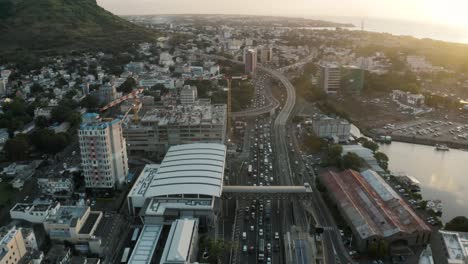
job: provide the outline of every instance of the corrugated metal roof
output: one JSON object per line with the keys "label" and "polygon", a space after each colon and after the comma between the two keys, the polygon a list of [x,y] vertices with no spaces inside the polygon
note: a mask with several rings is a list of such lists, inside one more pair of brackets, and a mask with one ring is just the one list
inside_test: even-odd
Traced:
{"label": "corrugated metal roof", "polygon": [[160,236],[163,226],[161,225],[145,225],[142,230],[139,238],[137,242],[130,258],[128,262],[130,264],[150,264],[156,247],[159,240]]}
{"label": "corrugated metal roof", "polygon": [[340,173],[330,171],[321,175],[322,180],[339,205],[350,220],[355,229],[362,238],[366,238],[376,236],[388,237],[400,232],[410,234],[414,232],[423,231],[430,232],[430,229],[418,215],[387,185],[379,175],[371,172],[366,173],[367,177],[353,170],[347,170]]}
{"label": "corrugated metal roof", "polygon": [[145,195],[146,197],[150,197],[181,194],[199,194],[220,197],[222,191],[224,170],[226,153],[226,148],[223,144],[209,143],[196,143],[194,144],[189,144],[174,146],[170,148],[162,162]]}

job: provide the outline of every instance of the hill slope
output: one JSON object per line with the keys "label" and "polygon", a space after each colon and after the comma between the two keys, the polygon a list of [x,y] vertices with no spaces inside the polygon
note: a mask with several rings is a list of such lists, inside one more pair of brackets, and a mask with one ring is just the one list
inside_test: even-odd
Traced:
{"label": "hill slope", "polygon": [[97,5],[96,0],[0,0],[0,48],[4,51],[12,51],[22,49],[45,52],[49,51],[97,48],[114,48],[136,42],[150,40],[153,33],[116,16]]}

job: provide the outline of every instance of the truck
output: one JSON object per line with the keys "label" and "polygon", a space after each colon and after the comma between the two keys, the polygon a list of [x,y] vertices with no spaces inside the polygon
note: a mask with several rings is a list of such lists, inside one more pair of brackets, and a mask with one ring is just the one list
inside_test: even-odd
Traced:
{"label": "truck", "polygon": [[250,176],[252,173],[252,165],[249,165],[248,168],[248,172]]}

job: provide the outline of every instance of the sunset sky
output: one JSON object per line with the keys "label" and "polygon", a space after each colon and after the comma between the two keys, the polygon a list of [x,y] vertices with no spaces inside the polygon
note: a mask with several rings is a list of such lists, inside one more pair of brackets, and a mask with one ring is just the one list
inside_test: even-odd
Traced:
{"label": "sunset sky", "polygon": [[179,14],[183,13],[210,14],[246,14],[298,16],[337,16],[385,18],[426,22],[438,24],[468,26],[468,17],[466,13],[468,9],[468,0],[342,0],[258,0],[140,0],[97,0],[100,5],[113,13],[121,15],[136,14]]}

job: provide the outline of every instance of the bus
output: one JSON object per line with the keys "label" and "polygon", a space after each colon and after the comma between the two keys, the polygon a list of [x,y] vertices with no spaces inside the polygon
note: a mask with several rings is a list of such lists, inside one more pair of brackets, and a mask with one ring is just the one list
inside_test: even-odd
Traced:
{"label": "bus", "polygon": [[249,165],[248,168],[248,172],[250,176],[252,173],[252,165]]}
{"label": "bus", "polygon": [[265,249],[265,245],[263,237],[262,240],[261,238],[259,242],[258,253],[258,260],[259,262],[263,262],[265,258],[265,252],[264,254]]}
{"label": "bus", "polygon": [[121,260],[121,263],[127,263],[129,256],[130,252],[130,248],[128,247],[127,246],[124,250]]}
{"label": "bus", "polygon": [[132,236],[131,240],[132,242],[136,242],[137,241],[140,229],[139,228],[135,228],[135,229]]}

